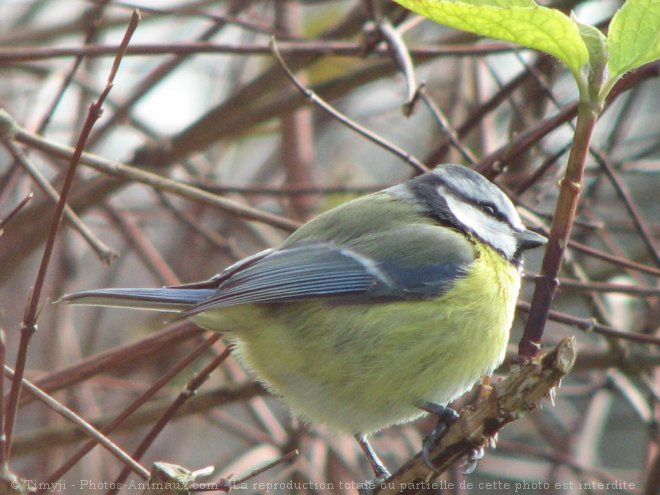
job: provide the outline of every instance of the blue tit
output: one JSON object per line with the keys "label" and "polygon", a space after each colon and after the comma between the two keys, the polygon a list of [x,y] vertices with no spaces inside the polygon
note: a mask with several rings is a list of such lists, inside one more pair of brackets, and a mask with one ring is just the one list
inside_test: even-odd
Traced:
{"label": "blue tit", "polygon": [[360,439],[387,426],[411,421],[425,414],[419,404],[446,405],[469,390],[483,375],[489,375],[503,362],[521,281],[522,252],[546,243],[546,238],[525,228],[512,202],[499,188],[478,173],[460,165],[447,164],[400,184],[340,205],[307,222],[287,238],[279,248],[266,250],[237,262],[209,280],[178,287],[92,290],[66,295],[62,299],[72,304],[123,307],[180,313],[206,329],[222,332],[233,345],[240,360],[302,419],[356,435]]}

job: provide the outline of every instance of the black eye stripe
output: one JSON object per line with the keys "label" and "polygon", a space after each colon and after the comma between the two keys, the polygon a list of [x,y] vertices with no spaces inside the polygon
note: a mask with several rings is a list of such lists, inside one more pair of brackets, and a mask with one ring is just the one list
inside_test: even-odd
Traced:
{"label": "black eye stripe", "polygon": [[447,207],[445,196],[450,195],[479,210],[486,216],[505,224],[516,231],[515,220],[517,214],[514,209],[511,214],[505,204],[508,200],[504,192],[489,182],[488,187],[480,182],[487,181],[482,176],[472,177],[464,167],[453,166],[452,170],[454,174],[470,179],[470,187],[433,172],[420,175],[407,183],[407,187],[412,193],[416,200],[423,204],[428,215],[432,217],[438,222],[449,225],[455,224],[454,214]]}

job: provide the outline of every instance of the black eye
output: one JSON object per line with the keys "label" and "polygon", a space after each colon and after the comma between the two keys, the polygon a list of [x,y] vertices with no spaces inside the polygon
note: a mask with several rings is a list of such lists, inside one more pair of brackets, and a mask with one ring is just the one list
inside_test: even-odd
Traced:
{"label": "black eye", "polygon": [[494,217],[496,216],[495,209],[491,206],[487,204],[481,205],[481,207],[483,212],[490,216]]}

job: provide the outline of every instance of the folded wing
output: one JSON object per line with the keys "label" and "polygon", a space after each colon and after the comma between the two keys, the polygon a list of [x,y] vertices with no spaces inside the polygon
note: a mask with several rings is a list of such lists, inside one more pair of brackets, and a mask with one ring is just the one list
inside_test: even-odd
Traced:
{"label": "folded wing", "polygon": [[[207,281],[182,286],[150,289],[102,289],[81,292],[64,296],[62,300],[75,304],[121,307],[177,312],[190,316],[206,311],[235,305],[281,303],[331,297],[335,304],[381,303],[399,300],[413,300],[437,297],[446,291],[456,279],[465,274],[467,267],[473,258],[472,250],[462,245],[447,250],[447,242],[438,244],[435,232],[422,239],[410,239],[410,243],[401,243],[401,252],[389,250],[386,256],[376,260],[367,254],[369,249],[350,248],[321,242],[299,244],[279,250],[265,251],[236,264]],[[410,263],[410,252],[415,252],[416,263]]]}

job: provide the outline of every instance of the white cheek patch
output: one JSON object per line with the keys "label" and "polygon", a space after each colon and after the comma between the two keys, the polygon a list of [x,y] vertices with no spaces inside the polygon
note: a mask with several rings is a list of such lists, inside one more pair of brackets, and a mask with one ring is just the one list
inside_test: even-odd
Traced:
{"label": "white cheek patch", "polygon": [[517,250],[517,242],[514,233],[509,225],[489,216],[477,207],[464,201],[445,190],[439,188],[439,193],[444,197],[451,212],[459,222],[480,239],[503,253],[507,258],[512,259]]}

